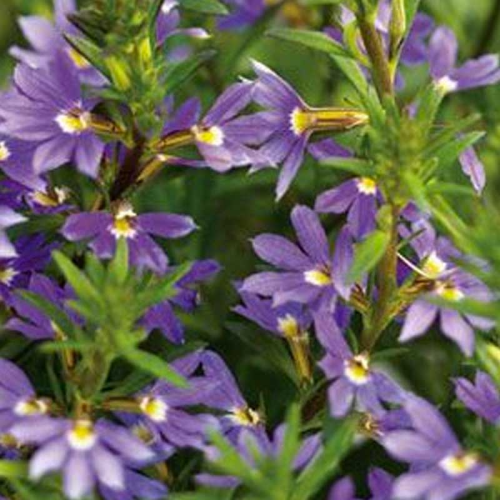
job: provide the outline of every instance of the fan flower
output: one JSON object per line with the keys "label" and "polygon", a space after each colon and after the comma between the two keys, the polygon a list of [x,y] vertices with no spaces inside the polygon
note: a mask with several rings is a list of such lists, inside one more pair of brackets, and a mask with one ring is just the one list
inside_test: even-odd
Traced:
{"label": "fan flower", "polygon": [[170,239],[184,237],[193,231],[196,227],[193,220],[187,216],[164,213],[149,213],[137,215],[131,205],[127,202],[120,202],[115,205],[113,213],[105,212],[86,212],[70,215],[67,219],[61,231],[64,237],[70,241],[91,240],[89,246],[98,258],[109,259],[113,257],[116,247],[116,241],[120,238],[126,238],[129,249],[130,263],[140,269],[147,268],[161,275],[166,272],[168,263],[167,257],[161,248],[155,243],[150,234]]}
{"label": "fan flower", "polygon": [[0,435],[10,434],[11,427],[25,420],[36,422],[47,414],[49,410],[49,406],[47,401],[37,397],[31,383],[22,370],[13,363],[5,359],[0,358]]}
{"label": "fan flower", "polygon": [[384,409],[383,403],[401,403],[405,398],[405,393],[399,386],[385,375],[377,371],[372,370],[368,353],[363,352],[358,354],[352,352],[330,314],[322,312],[315,315],[316,336],[326,351],[326,355],[319,363],[320,367],[331,382],[328,392],[331,415],[336,418],[341,418],[348,414],[354,402],[359,411],[381,413]]}
{"label": "fan flower", "polygon": [[155,305],[148,310],[141,322],[142,326],[148,331],[158,328],[164,334],[167,339],[176,344],[184,342],[184,328],[179,318],[175,315],[174,306],[179,307],[182,311],[191,312],[200,304],[200,293],[195,289],[189,287],[210,279],[220,271],[220,266],[215,260],[205,260],[195,262],[190,269],[175,285],[176,291],[176,295],[167,300]]}
{"label": "fan flower", "polygon": [[224,30],[234,30],[244,28],[255,23],[264,13],[266,8],[266,0],[229,0],[228,2],[232,8],[231,14],[221,17],[218,22],[219,29]]}
{"label": "fan flower", "polygon": [[395,431],[387,434],[382,440],[382,444],[393,457],[410,464],[410,471],[402,475],[395,480],[393,493],[394,497],[403,500],[417,499],[422,500],[453,500],[459,498],[469,490],[487,485],[491,475],[491,468],[484,463],[476,453],[462,449],[456,437],[441,414],[428,402],[415,396],[407,397],[404,407],[412,419],[412,429]]}
{"label": "fan flower", "polygon": [[29,474],[32,480],[37,481],[50,472],[62,470],[64,493],[71,499],[80,499],[90,494],[97,483],[113,490],[125,490],[126,463],[142,464],[154,458],[154,454],[144,443],[125,428],[102,419],[94,423],[85,417],[75,420],[45,418],[34,421],[29,420],[15,424],[11,430],[12,435],[22,443],[38,446],[30,461]]}
{"label": "fan flower", "polygon": [[[424,278],[428,280],[433,290],[428,297],[437,297],[452,302],[458,302],[467,297],[473,299],[485,302],[491,300],[491,294],[485,285],[477,278],[453,266],[452,258],[460,257],[458,253],[445,238],[437,237],[435,231],[427,221],[423,220],[412,225],[412,233],[422,232],[411,243],[421,261],[421,269],[415,268]],[[399,340],[405,342],[422,335],[427,331],[435,320],[439,317],[442,333],[456,343],[465,355],[471,356],[474,350],[475,339],[473,327],[488,330],[494,325],[490,320],[469,314],[462,314],[455,310],[432,303],[424,298],[415,301],[408,309]],[[402,230],[402,236],[412,234],[406,230]]]}
{"label": "fan flower", "polygon": [[161,482],[150,478],[140,473],[127,468],[125,471],[125,489],[122,491],[118,491],[101,484],[99,487],[99,492],[105,500],[162,500],[168,496],[168,488]]}
{"label": "fan flower", "polygon": [[232,443],[236,443],[242,431],[246,430],[255,435],[259,441],[265,438],[265,431],[264,420],[261,414],[249,406],[242,395],[235,379],[220,356],[214,352],[206,351],[201,354],[201,361],[204,373],[207,378],[215,383],[214,389],[204,398],[203,403],[209,407],[215,409],[222,410],[226,413],[220,417],[221,429]]}
{"label": "fan flower", "polygon": [[2,96],[0,103],[0,116],[4,121],[0,126],[2,132],[20,140],[36,143],[32,165],[36,175],[58,167],[69,161],[74,161],[79,171],[91,177],[97,177],[100,162],[104,149],[104,144],[92,130],[92,119],[91,109],[93,103],[83,99],[77,74],[64,58],[57,58],[45,69],[34,69],[22,64],[17,66],[14,75],[14,88]]}
{"label": "fan flower", "polygon": [[443,26],[439,26],[434,32],[431,38],[429,46],[429,53],[430,73],[436,85],[444,92],[451,92],[491,85],[498,83],[500,79],[499,57],[495,54],[485,55],[479,58],[467,61],[464,65],[459,68],[455,67],[457,61],[458,45],[456,37],[452,30]]}
{"label": "fan flower", "polygon": [[454,380],[456,396],[465,406],[482,418],[494,424],[500,420],[500,395],[498,389],[489,375],[481,371],[477,371],[474,384],[465,378],[458,378]]}
{"label": "fan flower", "polygon": [[468,148],[460,155],[459,160],[463,171],[469,178],[472,185],[476,192],[480,195],[485,187],[486,181],[486,176],[484,166],[482,163],[473,147]]}
{"label": "fan flower", "polygon": [[230,86],[216,101],[204,117],[200,121],[200,103],[197,98],[190,99],[180,106],[170,121],[167,122],[163,131],[163,137],[153,145],[154,150],[160,153],[179,147],[195,144],[208,167],[220,172],[224,172],[234,167],[249,165],[262,161],[262,157],[248,146],[259,144],[262,139],[264,121],[259,114],[246,116],[236,116],[251,102],[254,84],[250,82],[242,82]]}
{"label": "fan flower", "polygon": [[[368,484],[371,494],[368,500],[392,500],[392,487],[394,479],[392,476],[385,471],[379,468],[374,467],[370,469],[368,476]],[[350,477],[345,477],[336,482],[329,493],[328,500],[359,500],[355,495],[355,487],[354,483]]]}
{"label": "fan flower", "polygon": [[262,272],[248,277],[243,283],[241,290],[273,298],[273,305],[278,306],[291,301],[309,305],[313,309],[325,308],[333,312],[337,301],[337,296],[348,297],[350,293],[350,286],[346,285],[346,278],[352,259],[352,242],[348,231],[345,227],[337,237],[334,254],[331,256],[329,244],[324,230],[317,215],[306,206],[297,206],[292,210],[291,219],[301,247],[280,236],[271,234],[258,235],[252,242],[254,250],[260,258],[284,271],[282,272]]}
{"label": "fan flower", "polygon": [[262,115],[267,122],[268,139],[260,149],[260,153],[265,157],[267,162],[273,165],[284,162],[278,181],[276,190],[277,200],[285,194],[296,175],[303,161],[305,151],[310,138],[313,133],[319,131],[345,131],[361,125],[365,125],[368,121],[368,116],[365,112],[353,109],[333,108],[310,108],[289,84],[270,69],[261,63],[254,61],[252,66],[258,77],[253,95],[254,100],[268,110]]}

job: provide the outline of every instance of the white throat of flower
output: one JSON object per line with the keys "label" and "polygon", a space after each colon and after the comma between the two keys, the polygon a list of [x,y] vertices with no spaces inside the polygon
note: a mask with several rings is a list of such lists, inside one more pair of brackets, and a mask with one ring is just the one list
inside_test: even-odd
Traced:
{"label": "white throat of flower", "polygon": [[142,398],[139,402],[139,406],[142,412],[150,419],[157,423],[164,422],[167,420],[168,405],[161,399],[157,398],[153,396],[147,396]]}
{"label": "white throat of flower", "polygon": [[24,417],[42,415],[47,413],[48,409],[48,404],[43,400],[34,398],[18,401],[13,410],[16,415]]}
{"label": "white throat of flower", "polygon": [[443,274],[447,269],[447,264],[437,255],[436,251],[432,251],[429,255],[425,260],[421,270],[431,279],[436,279],[443,275]]}
{"label": "white throat of flower", "polygon": [[90,127],[91,116],[89,112],[83,111],[78,107],[69,111],[63,111],[56,116],[55,120],[63,132],[72,135],[79,135]]}
{"label": "white throat of flower", "polygon": [[310,116],[307,111],[300,108],[301,107],[296,107],[290,115],[290,129],[296,136],[300,136],[304,134],[309,128],[311,124]]}
{"label": "white throat of flower", "polygon": [[49,191],[36,191],[31,194],[31,199],[41,206],[48,207],[56,207],[61,205],[68,199],[69,195],[69,189],[62,187],[55,187]]}
{"label": "white throat of flower", "polygon": [[129,203],[122,203],[117,209],[114,215],[113,225],[111,225],[110,231],[118,240],[120,237],[129,238],[134,238],[138,231],[134,228],[137,217],[137,215]]}
{"label": "white throat of flower", "polygon": [[256,426],[262,422],[260,414],[256,411],[248,407],[243,407],[241,408],[235,408],[231,410],[230,417],[234,422],[241,426],[249,427],[252,426]]}
{"label": "white throat of flower", "polygon": [[370,377],[369,362],[369,358],[368,354],[362,353],[344,362],[344,374],[350,381],[356,385],[363,385],[368,382]]}
{"label": "white throat of flower", "polygon": [[296,318],[290,314],[287,314],[283,317],[279,317],[277,321],[278,325],[278,330],[282,333],[285,338],[294,338],[298,337],[301,333],[299,324]]}
{"label": "white throat of flower", "polygon": [[359,193],[372,196],[376,195],[377,191],[377,186],[376,181],[368,177],[361,177],[356,180],[357,190],[358,188]]}
{"label": "white throat of flower", "polygon": [[456,90],[458,86],[458,82],[457,82],[446,75],[435,82],[436,88],[445,94],[451,93],[452,92]]}
{"label": "white throat of flower", "polygon": [[479,458],[477,454],[473,453],[458,453],[447,456],[439,462],[440,467],[450,476],[459,476],[468,472],[479,463]]}
{"label": "white throat of flower", "polygon": [[223,145],[225,136],[223,131],[220,127],[216,126],[205,128],[201,126],[194,125],[191,130],[194,136],[196,141],[205,144],[213,146],[219,147]]}
{"label": "white throat of flower", "polygon": [[74,424],[71,430],[69,430],[66,436],[69,444],[72,449],[78,451],[87,451],[93,448],[97,441],[97,435],[95,432],[94,427],[92,422],[88,420],[77,420]]}
{"label": "white throat of flower", "polygon": [[0,162],[7,160],[10,157],[11,153],[7,146],[6,142],[4,141],[0,141]]}
{"label": "white throat of flower", "polygon": [[304,272],[304,278],[307,283],[320,287],[324,287],[330,285],[332,281],[330,274],[328,270],[318,269],[315,269]]}
{"label": "white throat of flower", "polygon": [[19,273],[14,268],[10,267],[5,267],[7,268],[0,269],[0,283],[2,283],[8,286],[12,283],[13,278]]}

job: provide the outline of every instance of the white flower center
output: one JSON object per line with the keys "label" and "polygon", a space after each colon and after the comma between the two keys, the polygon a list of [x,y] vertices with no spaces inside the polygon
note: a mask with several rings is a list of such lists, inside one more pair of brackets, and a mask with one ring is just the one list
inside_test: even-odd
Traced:
{"label": "white flower center", "polygon": [[261,418],[260,414],[256,411],[248,407],[242,408],[234,408],[231,412],[230,418],[239,425],[244,426],[255,426],[261,423]]}
{"label": "white flower center", "polygon": [[67,434],[67,439],[72,449],[79,451],[86,451],[91,449],[97,443],[97,437],[92,422],[85,420],[77,420],[73,427]]}
{"label": "white flower center", "polygon": [[363,177],[358,179],[357,180],[357,187],[359,192],[366,195],[376,195],[377,191],[377,186],[376,182],[372,179],[368,177]]}
{"label": "white flower center", "polygon": [[436,87],[444,93],[448,93],[452,92],[456,90],[458,86],[458,82],[455,81],[448,76],[444,76],[435,82]]}
{"label": "white flower center", "polygon": [[369,358],[367,354],[359,354],[350,359],[344,362],[344,373],[347,378],[353,383],[357,385],[362,385],[368,382],[370,376],[369,365]]}
{"label": "white flower center", "polygon": [[440,276],[445,272],[447,268],[447,264],[439,257],[434,250],[426,259],[422,268],[422,270],[428,277],[432,279],[436,279]]}
{"label": "white flower center", "polygon": [[88,129],[90,125],[90,113],[86,112],[83,112],[79,110],[67,112],[62,112],[56,116],[55,120],[63,132],[73,135],[77,135],[84,131]]}
{"label": "white flower center", "polygon": [[442,459],[439,464],[442,469],[448,474],[452,476],[458,476],[463,474],[471,470],[478,462],[478,456],[474,453],[460,453],[462,454],[449,455]]}
{"label": "white flower center", "polygon": [[118,209],[114,216],[114,221],[110,228],[110,232],[118,239],[121,237],[128,238],[134,238],[138,231],[134,228],[137,217],[137,215],[130,204],[124,203]]}
{"label": "white flower center", "polygon": [[165,422],[167,418],[168,406],[163,400],[150,396],[148,396],[141,399],[139,405],[142,412],[155,422]]}
{"label": "white flower center", "polygon": [[305,272],[304,275],[305,281],[313,285],[321,287],[327,286],[331,284],[332,282],[331,276],[325,271],[320,269],[314,269]]}
{"label": "white flower center", "polygon": [[13,410],[16,415],[21,416],[32,416],[41,415],[47,413],[48,409],[47,404],[43,400],[37,399],[27,399],[29,400],[20,401],[16,404]]}
{"label": "white flower center", "polygon": [[7,146],[5,141],[1,141],[0,144],[0,161],[4,161],[9,158],[10,154],[11,155],[10,151]]}
{"label": "white flower center", "polygon": [[195,137],[196,141],[213,146],[222,146],[224,142],[224,134],[223,130],[219,127],[213,126],[209,128],[204,128],[196,125],[192,127],[192,131]]}

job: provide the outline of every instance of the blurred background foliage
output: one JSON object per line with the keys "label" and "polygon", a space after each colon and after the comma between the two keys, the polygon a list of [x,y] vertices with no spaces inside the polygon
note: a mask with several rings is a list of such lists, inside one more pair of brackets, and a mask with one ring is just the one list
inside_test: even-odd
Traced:
{"label": "blurred background foliage", "polygon": [[[250,177],[243,171],[235,171],[223,176],[210,171],[192,171],[170,167],[138,194],[139,210],[161,210],[192,214],[201,229],[184,241],[167,244],[173,262],[201,258],[216,258],[224,268],[217,279],[202,291],[203,305],[195,314],[184,317],[188,330],[188,340],[204,341],[223,354],[235,372],[249,401],[257,407],[263,400],[269,422],[272,426],[282,419],[295,391],[293,384],[272,362],[272,348],[258,349],[263,333],[230,311],[238,300],[231,284],[254,271],[259,264],[251,249],[250,238],[262,232],[276,232],[292,237],[289,219],[290,208],[297,203],[312,205],[317,194],[343,178],[343,174],[318,165],[308,159],[288,195],[277,205],[274,200],[275,171],[269,170]],[[197,41],[194,45],[213,46],[219,53],[198,75],[182,88],[178,103],[187,96],[198,95],[207,107],[222,90],[239,75],[249,76],[249,56],[261,60],[291,81],[311,105],[348,104],[351,91],[325,55],[265,37],[266,23],[240,33],[217,33],[214,20],[189,14],[182,22],[187,25],[206,25],[214,35],[208,42]],[[441,120],[445,122],[479,112],[483,118],[477,127],[489,133],[477,148],[488,172],[488,184],[484,198],[450,193],[450,200],[455,209],[473,226],[480,212],[500,207],[500,86],[448,96]],[[434,401],[447,406],[452,396],[450,377],[460,373],[462,358],[457,348],[436,332],[410,345],[411,355],[404,349],[390,363],[406,385]],[[434,17],[436,23],[449,25],[459,37],[461,60],[487,52],[500,52],[500,0],[423,0],[422,9]],[[14,43],[24,44],[15,19],[22,15],[51,15],[51,0],[0,0],[0,87],[6,88],[14,62],[8,54],[8,47]],[[404,76],[407,84],[401,98],[409,102],[426,79],[426,67],[405,70]],[[307,11],[305,17],[293,21],[299,24],[306,19],[318,30],[326,23],[317,12]],[[457,165],[450,174],[453,180],[467,185],[468,181]],[[343,220],[326,217],[325,223],[328,230],[334,232]],[[393,344],[400,326],[394,324],[383,344]],[[165,349],[165,343],[154,336],[149,341]],[[283,19],[269,16],[264,22],[285,23]],[[338,139],[349,145],[352,141],[347,133]],[[358,460],[361,449],[350,458],[349,462]]]}

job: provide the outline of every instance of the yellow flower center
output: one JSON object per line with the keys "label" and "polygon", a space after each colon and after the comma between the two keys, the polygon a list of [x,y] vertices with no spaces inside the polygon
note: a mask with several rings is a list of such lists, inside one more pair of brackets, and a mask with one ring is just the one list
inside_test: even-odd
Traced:
{"label": "yellow flower center", "polygon": [[312,117],[309,112],[300,108],[295,108],[290,116],[290,121],[291,129],[295,135],[300,136],[310,128],[313,123]]}
{"label": "yellow flower center", "polygon": [[11,154],[7,146],[5,141],[1,141],[0,144],[0,161],[4,161],[9,158],[10,154]]}
{"label": "yellow flower center", "polygon": [[15,448],[19,447],[19,442],[12,435],[8,434],[0,434],[0,446],[4,447],[5,448]]}
{"label": "yellow flower center", "polygon": [[82,451],[86,451],[92,448],[97,441],[97,436],[94,430],[94,427],[91,421],[87,420],[79,420],[74,423],[73,428],[67,433],[67,439],[71,447],[75,450]]}
{"label": "yellow flower center", "polygon": [[422,270],[428,277],[432,279],[436,279],[447,269],[447,265],[444,261],[440,259],[434,250],[426,259],[422,268]]}
{"label": "yellow flower center", "polygon": [[245,426],[255,426],[261,423],[262,421],[260,414],[256,411],[248,407],[241,408],[237,408],[233,409],[231,413],[231,417],[234,421],[240,425]]}
{"label": "yellow flower center", "polygon": [[150,396],[142,398],[139,404],[142,412],[146,415],[152,420],[156,422],[162,422],[166,421],[168,406],[165,402],[160,399]]}
{"label": "yellow flower center", "polygon": [[369,368],[369,358],[367,354],[360,354],[352,358],[352,359],[345,361],[345,365],[344,372],[348,379],[352,382],[357,385],[361,385],[365,384],[368,380],[370,375]]}
{"label": "yellow flower center", "polygon": [[112,225],[110,229],[111,233],[118,239],[121,237],[128,238],[134,238],[138,231],[135,228],[135,223],[137,216],[131,205],[127,203],[122,203],[118,208],[114,216],[114,220]]}
{"label": "yellow flower center", "polygon": [[76,135],[88,129],[90,125],[90,114],[87,112],[83,112],[78,109],[68,112],[63,112],[56,116],[55,120],[63,132],[73,135]]}
{"label": "yellow flower center", "polygon": [[219,127],[215,126],[208,128],[204,128],[197,126],[192,127],[192,131],[195,137],[196,141],[210,145],[215,146],[222,146],[224,141],[224,134],[223,130]]}
{"label": "yellow flower center", "polygon": [[307,271],[304,273],[304,277],[307,282],[316,286],[322,287],[330,285],[332,282],[331,275],[324,270],[318,269]]}
{"label": "yellow flower center", "polygon": [[443,470],[447,473],[452,476],[458,476],[463,474],[469,471],[478,463],[479,457],[474,453],[461,453],[454,455],[450,455],[441,460],[440,465]]}
{"label": "yellow flower center", "polygon": [[456,302],[462,300],[465,296],[463,292],[450,282],[438,282],[435,290],[438,295],[444,299],[449,301]]}
{"label": "yellow flower center", "polygon": [[21,416],[32,416],[41,415],[47,413],[48,409],[47,405],[44,401],[39,399],[34,398],[27,400],[18,402],[14,408],[14,414]]}
{"label": "yellow flower center", "polygon": [[359,192],[366,195],[375,195],[377,191],[377,186],[376,181],[368,177],[362,177],[357,180],[357,187]]}
{"label": "yellow flower center", "polygon": [[0,282],[6,285],[10,285],[13,279],[17,274],[17,271],[12,268],[8,267],[7,268],[1,269],[0,270]]}
{"label": "yellow flower center", "polygon": [[75,66],[79,69],[86,69],[90,67],[91,65],[87,59],[77,51],[73,48],[69,48],[67,51],[68,54]]}
{"label": "yellow flower center", "polygon": [[298,323],[295,317],[288,313],[285,317],[278,318],[278,329],[284,336],[288,338],[292,338],[296,337],[300,335],[300,328]]}

